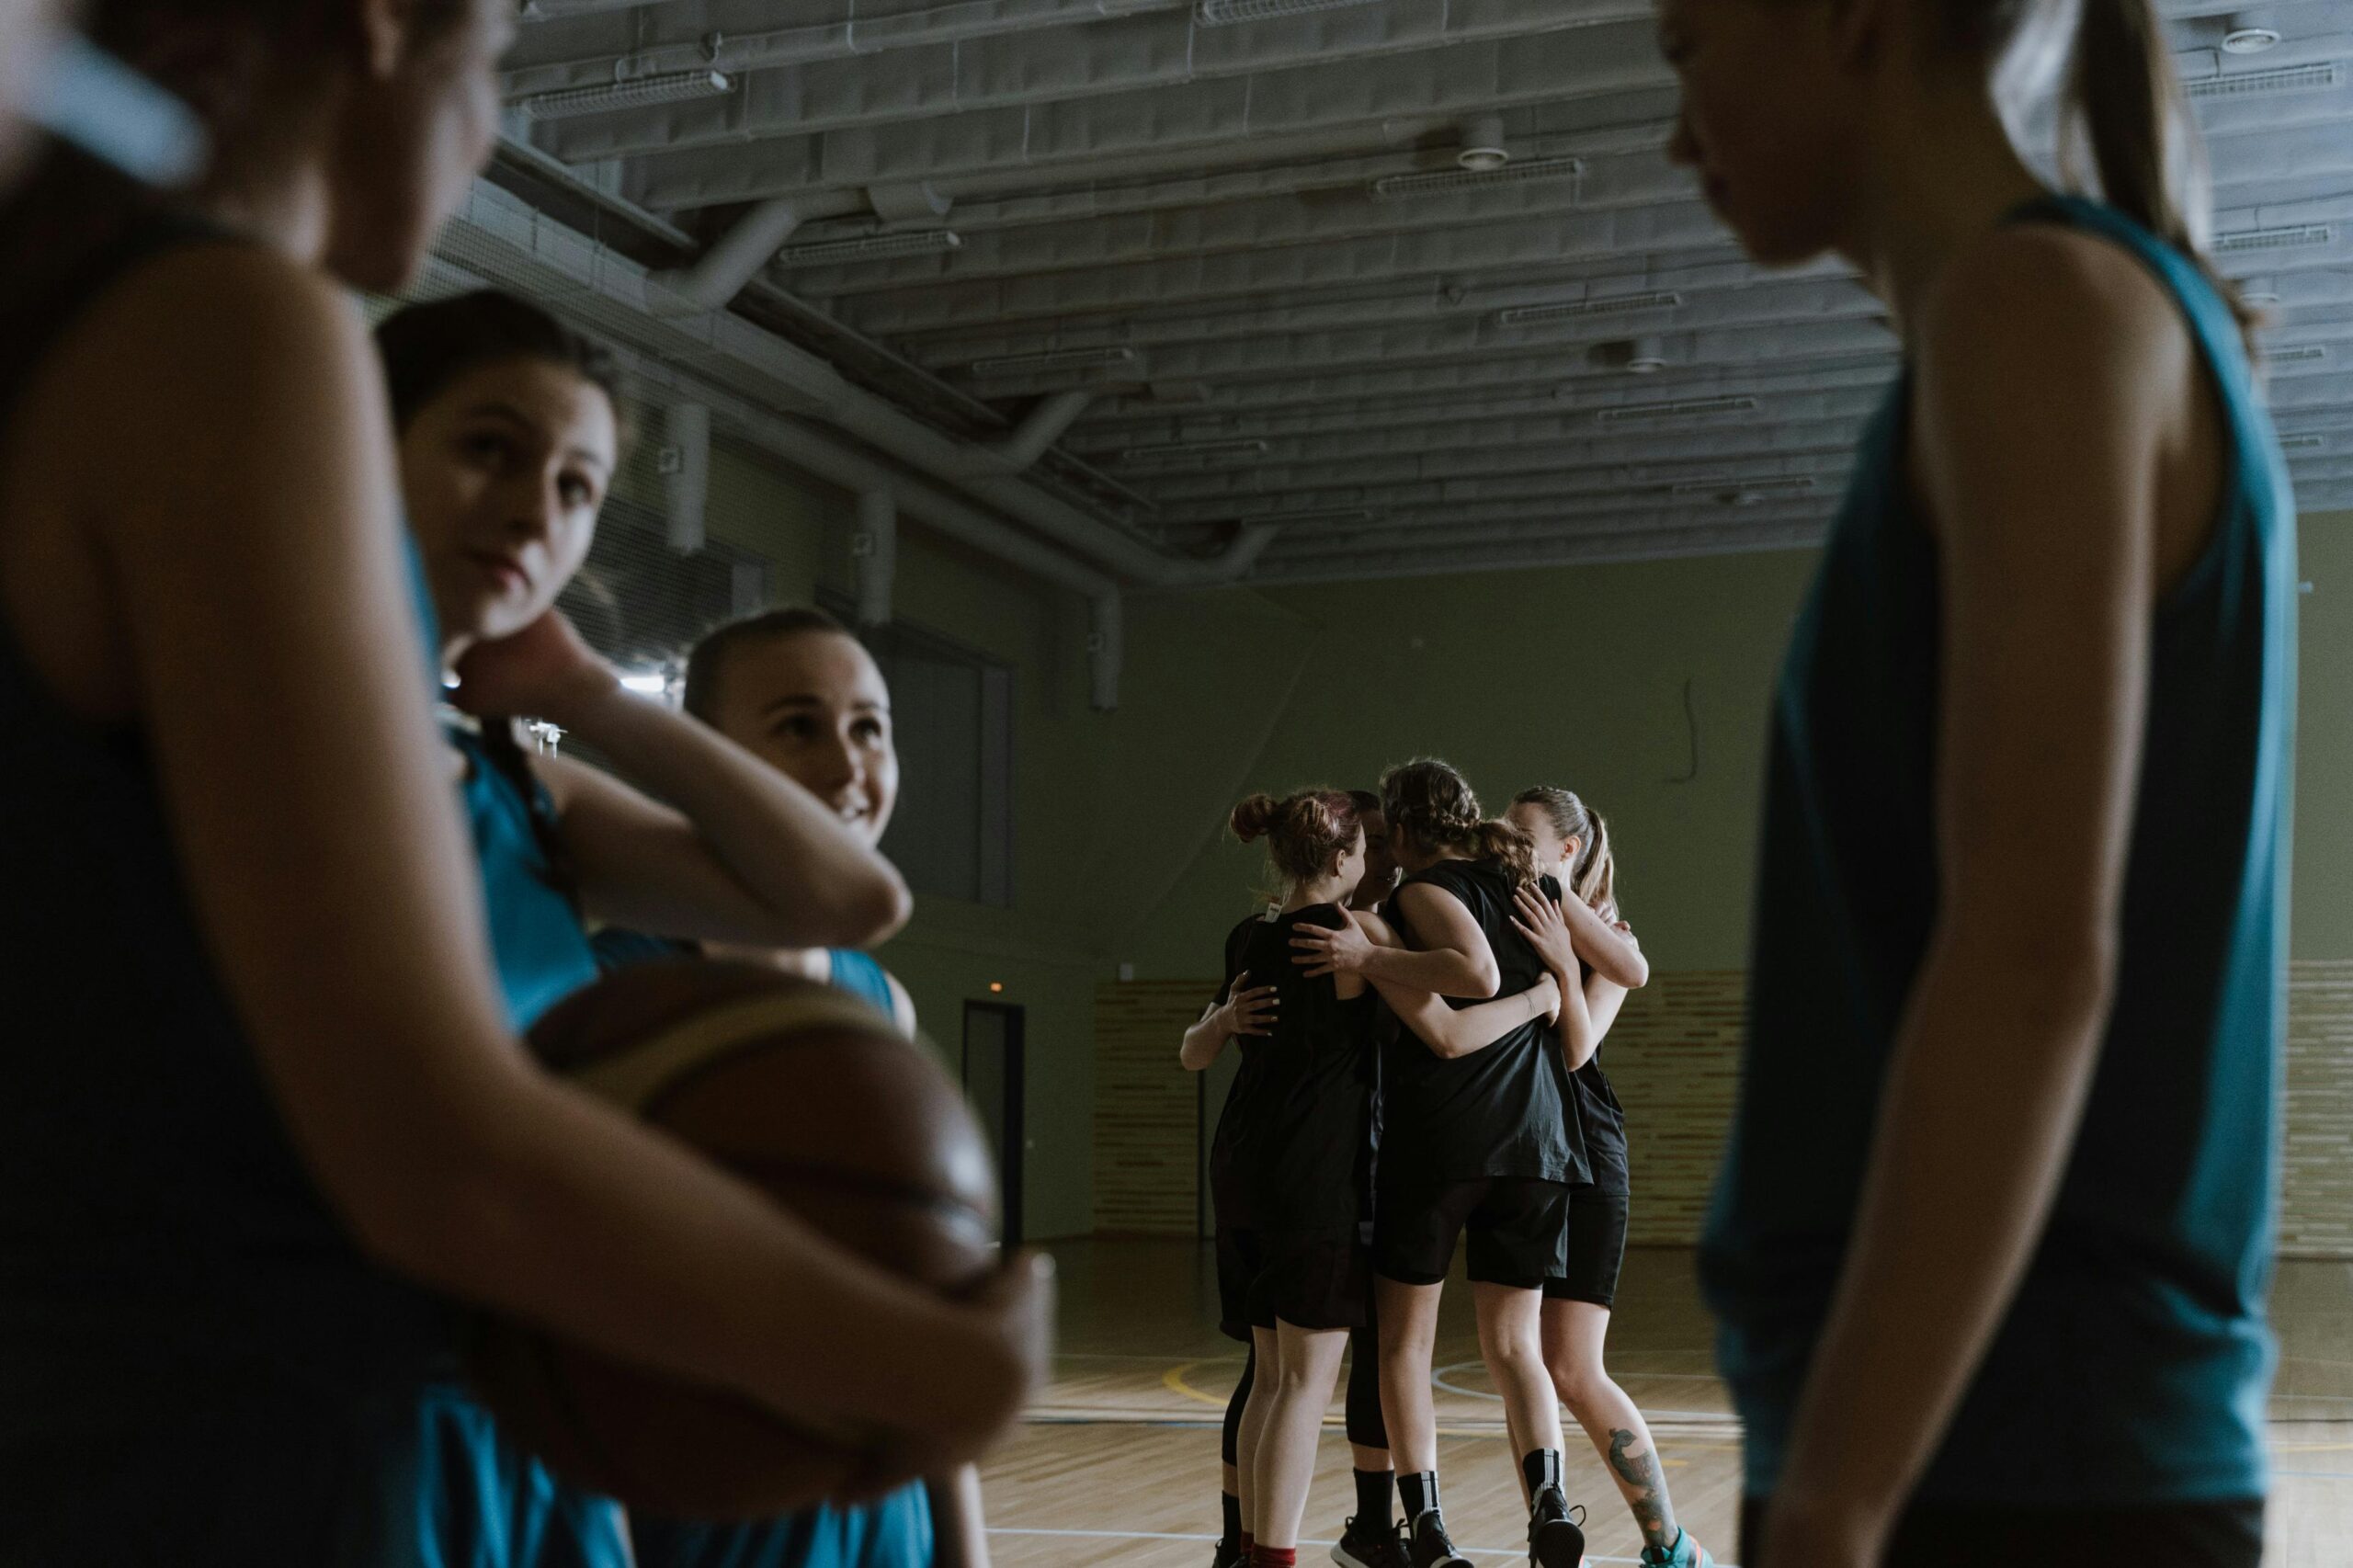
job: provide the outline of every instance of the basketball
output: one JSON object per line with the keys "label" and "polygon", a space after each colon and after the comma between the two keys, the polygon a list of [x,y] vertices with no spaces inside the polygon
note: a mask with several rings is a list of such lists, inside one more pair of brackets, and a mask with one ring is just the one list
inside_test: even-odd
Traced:
{"label": "basketball", "polygon": [[[924,1050],[899,1036],[874,1009],[841,993],[753,963],[687,961],[638,966],[611,974],[552,1009],[530,1035],[546,1065],[699,1150],[837,1243],[878,1265],[951,1294],[980,1283],[994,1265],[996,1200],[989,1153],[960,1091]],[[573,1346],[509,1319],[483,1316],[469,1344],[469,1374],[512,1438],[566,1478],[653,1515],[722,1520],[765,1517],[873,1489],[885,1482],[870,1443],[798,1425],[729,1391],[699,1387]]]}

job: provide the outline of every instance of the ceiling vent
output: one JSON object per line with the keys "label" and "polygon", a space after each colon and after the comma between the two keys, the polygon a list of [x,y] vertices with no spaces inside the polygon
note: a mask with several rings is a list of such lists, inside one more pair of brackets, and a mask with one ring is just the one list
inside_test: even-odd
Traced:
{"label": "ceiling vent", "polygon": [[1040,352],[983,359],[971,366],[973,375],[984,378],[1004,378],[1065,371],[1118,369],[1134,365],[1138,358],[1134,348],[1123,347],[1106,347]]}
{"label": "ceiling vent", "polygon": [[1380,3],[1381,0],[1199,0],[1195,17],[1202,26],[1216,27],[1289,17]]}
{"label": "ceiling vent", "polygon": [[1518,327],[1567,320],[1574,320],[1677,309],[1685,302],[1678,292],[1659,291],[1504,309],[1495,312],[1492,320],[1499,326]]}
{"label": "ceiling vent", "polygon": [[2279,251],[2328,245],[2335,241],[2335,226],[2327,224],[2309,224],[2247,230],[2216,236],[2212,248],[2216,254],[2241,254]]}
{"label": "ceiling vent", "polygon": [[1616,425],[1693,419],[1754,412],[1760,406],[1757,397],[1742,395],[1628,404],[1600,409],[1596,415],[1598,424]]}
{"label": "ceiling vent", "polygon": [[784,267],[806,267],[848,262],[891,259],[949,253],[961,249],[961,236],[953,231],[937,229],[879,233],[846,239],[790,245],[779,252],[775,260]]}
{"label": "ceiling vent", "polygon": [[2316,434],[2303,434],[2282,437],[2279,444],[2283,451],[2304,451],[2325,449],[2330,442],[2326,436]]}
{"label": "ceiling vent", "polygon": [[1570,155],[1523,160],[1487,169],[1461,169],[1387,176],[1372,183],[1371,192],[1379,199],[1392,199],[1437,195],[1506,185],[1575,179],[1583,171],[1582,160]]}
{"label": "ceiling vent", "polygon": [[1194,444],[1182,443],[1131,448],[1120,454],[1119,460],[1122,466],[1161,468],[1199,466],[1227,462],[1245,462],[1264,457],[1270,444],[1262,438]]}
{"label": "ceiling vent", "polygon": [[2320,345],[2303,345],[2267,349],[2261,356],[2263,363],[2268,366],[2324,362],[2330,358],[2327,347]]}
{"label": "ceiling vent", "polygon": [[654,107],[725,95],[733,89],[730,76],[712,69],[653,74],[608,84],[557,90],[522,99],[517,106],[537,122],[590,114]]}
{"label": "ceiling vent", "polygon": [[2204,78],[2187,84],[2186,92],[2194,100],[2227,100],[2325,91],[2336,88],[2343,82],[2344,64],[2336,61],[2267,70],[2238,72]]}

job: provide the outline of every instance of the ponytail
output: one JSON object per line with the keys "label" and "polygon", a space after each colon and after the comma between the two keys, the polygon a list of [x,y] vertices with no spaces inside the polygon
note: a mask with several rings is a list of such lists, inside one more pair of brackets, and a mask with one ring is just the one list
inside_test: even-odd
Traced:
{"label": "ponytail", "polygon": [[1574,873],[1574,895],[1600,915],[1610,916],[1615,915],[1614,866],[1607,821],[1599,812],[1588,809],[1592,833],[1585,846],[1582,868]]}
{"label": "ponytail", "polygon": [[1510,872],[1517,885],[1533,885],[1539,875],[1534,858],[1534,843],[1528,834],[1506,820],[1491,819],[1479,822],[1471,834],[1474,859],[1501,864]]}
{"label": "ponytail", "polygon": [[2218,274],[2206,250],[2211,215],[2206,159],[2154,0],[2082,0],[2063,111],[2075,127],[2079,147],[2087,149],[2102,199],[2194,260],[2231,310],[2249,341],[2260,319],[2234,284]]}

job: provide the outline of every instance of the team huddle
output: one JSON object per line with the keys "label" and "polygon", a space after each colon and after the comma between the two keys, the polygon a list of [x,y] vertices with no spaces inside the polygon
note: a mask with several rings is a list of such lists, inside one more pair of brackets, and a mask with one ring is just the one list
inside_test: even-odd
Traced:
{"label": "team huddle", "polygon": [[1244,800],[1230,824],[1243,842],[1265,839],[1279,887],[1226,938],[1222,993],[1185,1037],[1180,1061],[1205,1070],[1231,1040],[1242,1054],[1210,1156],[1222,1330],[1251,1348],[1223,1425],[1224,1519],[1216,1568],[1293,1568],[1321,1423],[1344,1349],[1353,1346],[1346,1403],[1358,1503],[1332,1557],[1346,1568],[1465,1568],[1440,1511],[1432,1375],[1439,1297],[1458,1243],[1465,1240],[1482,1355],[1500,1399],[1529,1516],[1528,1550],[1539,1568],[1580,1568],[1583,1513],[1564,1494],[1560,1406],[1564,1403],[1603,1457],[1643,1530],[1644,1563],[1700,1568],[1711,1559],[1677,1526],[1654,1444],[1639,1410],[1606,1372],[1601,1353],[1626,1238],[1629,1191],[1624,1119],[1597,1054],[1628,993],[1649,978],[1638,941],[1618,910],[1607,824],[1567,790],[1534,787],[1492,821],[1461,773],[1427,759],[1391,769],[1377,794],[1320,790]]}

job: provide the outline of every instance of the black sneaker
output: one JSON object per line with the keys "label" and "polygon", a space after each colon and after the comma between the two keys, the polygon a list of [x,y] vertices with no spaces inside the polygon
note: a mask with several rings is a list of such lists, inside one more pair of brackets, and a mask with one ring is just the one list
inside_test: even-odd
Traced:
{"label": "black sneaker", "polygon": [[1455,1549],[1449,1537],[1441,1514],[1434,1508],[1426,1511],[1409,1524],[1400,1526],[1401,1546],[1410,1568],[1472,1568],[1472,1564]]}
{"label": "black sneaker", "polygon": [[1347,1520],[1343,1539],[1331,1549],[1330,1560],[1340,1568],[1414,1568],[1393,1520],[1377,1524],[1352,1517]]}
{"label": "black sneaker", "polygon": [[1586,1568],[1585,1539],[1581,1527],[1586,1514],[1582,1507],[1571,1507],[1558,1489],[1548,1485],[1538,1494],[1529,1523],[1529,1562],[1537,1568]]}
{"label": "black sneaker", "polygon": [[1247,1568],[1247,1559],[1237,1541],[1220,1540],[1213,1548],[1212,1568]]}

